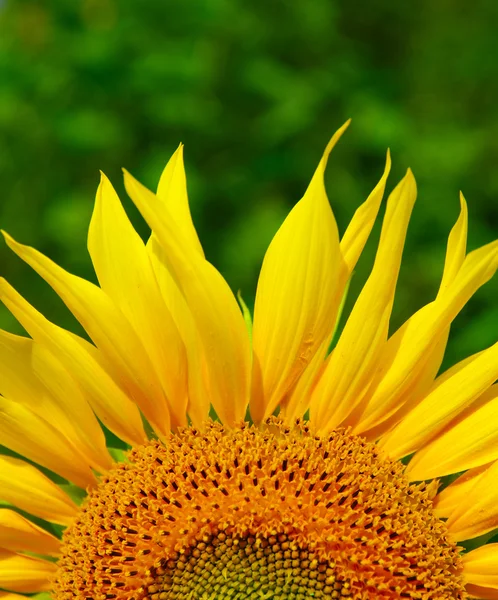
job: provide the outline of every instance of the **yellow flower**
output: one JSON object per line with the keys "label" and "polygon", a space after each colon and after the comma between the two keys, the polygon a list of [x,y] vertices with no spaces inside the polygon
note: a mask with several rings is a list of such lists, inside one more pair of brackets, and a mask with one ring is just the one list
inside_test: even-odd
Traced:
{"label": "yellow flower", "polygon": [[0,600],[11,600],[26,592],[54,600],[295,599],[313,598],[392,599],[498,598],[498,543],[487,544],[498,524],[498,343],[438,375],[452,321],[474,293],[498,268],[498,242],[467,253],[467,208],[462,196],[460,216],[450,233],[441,284],[435,299],[389,336],[389,323],[407,227],[416,195],[415,179],[409,170],[389,197],[374,266],[331,353],[330,347],[348,282],[376,219],[390,169],[389,153],[382,177],[341,238],[325,192],[323,177],[329,153],[348,124],[333,136],[305,194],[277,232],[265,256],[257,288],[253,328],[245,305],[241,311],[226,281],[205,258],[190,216],[181,146],[166,166],[155,195],[125,171],[126,189],[153,232],[146,245],[134,231],[109,180],[102,174],[87,244],[100,287],[71,275],[40,253],[5,236],[8,246],[52,286],[87,332],[90,342],[51,323],[2,279],[0,296],[31,337],[0,332],[0,442],[13,453],[0,455],[0,589]]}

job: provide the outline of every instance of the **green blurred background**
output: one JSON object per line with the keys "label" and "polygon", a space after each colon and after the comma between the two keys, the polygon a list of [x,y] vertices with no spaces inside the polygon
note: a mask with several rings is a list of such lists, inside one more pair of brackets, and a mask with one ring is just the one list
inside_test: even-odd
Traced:
{"label": "green blurred background", "polygon": [[[442,269],[446,237],[459,212],[458,191],[462,188],[470,204],[470,248],[491,241],[498,231],[498,35],[498,3],[494,0],[420,0],[416,3],[382,0],[371,3],[330,0],[55,0],[43,2],[4,0],[0,5],[0,225],[20,241],[35,246],[72,272],[95,280],[84,244],[100,168],[111,178],[142,236],[148,231],[125,196],[120,172],[123,166],[153,189],[166,161],[181,140],[186,145],[186,165],[193,216],[208,257],[251,304],[264,249],[291,206],[301,197],[330,134],[350,116],[353,125],[334,153],[326,176],[329,194],[341,230],[381,176],[387,146],[391,148],[394,164],[389,190],[410,165],[418,181],[419,197],[410,229],[392,322],[393,329],[435,295]],[[497,282],[483,288],[455,323],[446,365],[495,342],[498,318]],[[0,251],[1,273],[53,321],[80,330],[49,288],[2,244]],[[354,277],[349,307],[369,271],[379,231],[377,227]],[[19,332],[19,327],[2,307],[0,327]]]}

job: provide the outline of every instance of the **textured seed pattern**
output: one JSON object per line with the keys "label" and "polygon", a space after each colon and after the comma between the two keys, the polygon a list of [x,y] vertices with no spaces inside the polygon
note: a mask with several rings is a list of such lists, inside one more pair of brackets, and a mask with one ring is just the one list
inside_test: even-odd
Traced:
{"label": "textured seed pattern", "polygon": [[178,598],[230,598],[234,600],[260,600],[265,597],[274,600],[304,600],[308,598],[323,599],[348,595],[347,583],[337,581],[332,563],[318,561],[313,553],[302,550],[285,535],[265,537],[250,536],[243,538],[219,533],[167,561],[151,572],[151,583],[145,586],[150,600],[174,600]]}
{"label": "textured seed pattern", "polygon": [[304,423],[290,430],[271,418],[262,428],[244,424],[232,430],[211,422],[201,431],[188,427],[170,438],[166,446],[156,441],[131,450],[128,462],[117,465],[89,495],[75,523],[66,531],[53,592],[54,600],[152,600],[285,599],[350,597],[355,600],[370,599],[466,599],[459,550],[449,539],[444,525],[432,512],[433,486],[409,484],[403,474],[403,465],[384,458],[375,445],[340,429],[327,438],[316,437]]}

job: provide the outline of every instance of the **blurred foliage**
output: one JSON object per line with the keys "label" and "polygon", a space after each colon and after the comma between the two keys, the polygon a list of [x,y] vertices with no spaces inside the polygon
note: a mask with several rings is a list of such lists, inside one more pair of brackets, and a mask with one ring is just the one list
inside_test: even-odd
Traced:
{"label": "blurred foliage", "polygon": [[[181,140],[185,143],[189,192],[195,221],[209,258],[251,305],[264,249],[291,206],[301,197],[330,134],[348,117],[353,117],[353,125],[334,153],[327,174],[328,191],[341,231],[382,173],[386,148],[390,146],[395,163],[389,189],[410,165],[419,185],[419,199],[410,228],[392,323],[394,328],[435,295],[442,269],[446,237],[459,212],[458,189],[462,189],[470,201],[470,248],[493,240],[498,226],[498,113],[496,109],[498,98],[498,4],[493,0],[419,0],[416,4],[383,0],[373,3],[332,0],[150,0],[141,3],[134,0],[3,0],[0,6],[0,224],[20,241],[35,246],[72,272],[94,280],[85,242],[100,167],[112,180],[142,236],[148,232],[124,193],[120,168],[124,166],[153,189],[165,162]],[[493,282],[482,289],[454,324],[449,363],[495,342],[498,318],[497,285]],[[63,325],[77,328],[66,310],[44,283],[2,245],[0,249],[1,273],[51,319]],[[352,283],[349,307],[369,271],[380,227],[376,228]],[[1,309],[0,327],[20,331],[9,314]]]}

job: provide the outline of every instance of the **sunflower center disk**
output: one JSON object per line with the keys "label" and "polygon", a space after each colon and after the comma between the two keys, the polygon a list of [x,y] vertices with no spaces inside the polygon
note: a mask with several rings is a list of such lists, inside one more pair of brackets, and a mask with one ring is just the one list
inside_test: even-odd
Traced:
{"label": "sunflower center disk", "polygon": [[159,567],[151,569],[151,583],[145,586],[149,597],[153,600],[171,600],[181,598],[223,598],[257,600],[268,598],[279,600],[313,598],[330,598],[333,592],[347,596],[347,587],[343,587],[334,577],[334,570],[328,563],[319,561],[313,553],[303,550],[285,535],[265,537],[250,536],[246,539],[236,536],[229,536],[220,532],[182,554],[163,562]]}
{"label": "sunflower center disk", "polygon": [[432,510],[432,490],[423,484],[411,486],[404,477],[402,464],[384,458],[375,446],[345,431],[335,431],[328,439],[316,437],[304,424],[289,430],[273,419],[260,428],[244,425],[231,430],[210,422],[202,432],[190,427],[171,437],[166,447],[155,441],[131,451],[128,462],[117,465],[86,500],[77,519],[65,533],[53,591],[54,600],[216,600],[334,598],[346,596],[356,600],[368,598],[466,599],[459,551]]}

